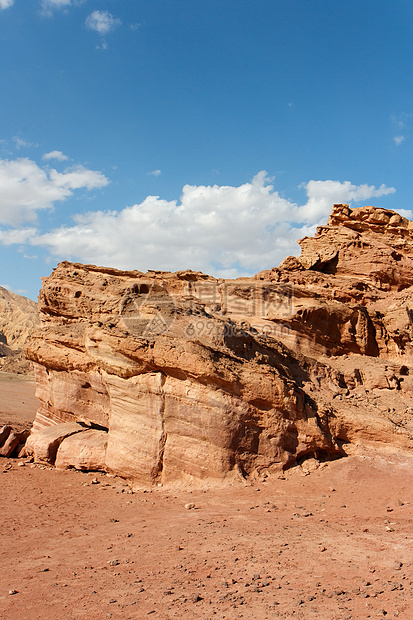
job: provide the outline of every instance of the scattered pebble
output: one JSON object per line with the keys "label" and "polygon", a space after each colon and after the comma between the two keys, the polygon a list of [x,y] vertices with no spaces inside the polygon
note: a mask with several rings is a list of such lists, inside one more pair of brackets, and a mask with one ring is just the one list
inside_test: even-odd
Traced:
{"label": "scattered pebble", "polygon": [[191,602],[196,603],[202,600],[202,598],[199,594],[195,593],[190,598]]}
{"label": "scattered pebble", "polygon": [[185,508],[186,510],[190,510],[195,509],[195,503],[191,502],[186,504],[185,503]]}
{"label": "scattered pebble", "polygon": [[108,564],[111,566],[116,566],[120,564],[119,560],[115,559],[108,561]]}

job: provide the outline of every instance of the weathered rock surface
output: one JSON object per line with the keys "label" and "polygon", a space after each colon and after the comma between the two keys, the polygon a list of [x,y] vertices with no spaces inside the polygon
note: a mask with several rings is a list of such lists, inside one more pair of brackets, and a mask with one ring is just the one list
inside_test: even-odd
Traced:
{"label": "weathered rock surface", "polygon": [[40,323],[37,306],[37,304],[31,300],[11,292],[0,286],[0,370],[11,372],[28,373],[31,369],[25,357],[23,351],[28,338],[33,329],[37,328]]}
{"label": "weathered rock surface", "polygon": [[74,422],[52,425],[30,435],[25,446],[25,451],[28,456],[33,456],[36,462],[54,464],[57,451],[63,440],[77,433],[80,433],[85,430],[83,426]]}
{"label": "weathered rock surface", "polygon": [[15,430],[10,426],[6,425],[0,429],[0,456],[8,458],[18,454],[21,448],[25,443],[30,433],[28,430],[19,431]]}
{"label": "weathered rock surface", "polygon": [[[372,207],[349,209],[347,205],[335,205],[327,225],[319,228],[314,238],[301,239],[302,256],[288,258],[278,267],[247,278],[220,280],[190,271],[173,273],[152,271],[147,274],[62,262],[44,282],[39,302],[43,327],[32,334],[27,355],[35,363],[40,406],[29,442],[35,442],[45,426],[73,422],[87,424],[107,434],[104,468],[140,484],[258,476],[282,469],[305,457],[329,458],[345,454],[346,444],[359,443],[413,450],[413,351],[412,347],[413,223],[393,212]],[[69,440],[64,439],[56,455],[67,464],[70,460]],[[85,431],[70,442],[81,441]]]}
{"label": "weathered rock surface", "polygon": [[95,430],[86,430],[82,432],[66,437],[58,449],[55,464],[58,469],[68,469],[72,468],[89,471],[105,471],[106,467],[107,432]]}

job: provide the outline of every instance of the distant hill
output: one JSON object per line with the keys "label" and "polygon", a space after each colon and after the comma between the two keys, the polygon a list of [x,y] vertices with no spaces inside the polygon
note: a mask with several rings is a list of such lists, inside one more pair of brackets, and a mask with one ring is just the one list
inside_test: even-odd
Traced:
{"label": "distant hill", "polygon": [[35,302],[27,298],[16,294],[0,286],[0,370],[11,372],[29,372],[29,363],[26,361],[23,350],[27,340],[30,334],[35,327],[39,325],[39,319],[37,305]]}

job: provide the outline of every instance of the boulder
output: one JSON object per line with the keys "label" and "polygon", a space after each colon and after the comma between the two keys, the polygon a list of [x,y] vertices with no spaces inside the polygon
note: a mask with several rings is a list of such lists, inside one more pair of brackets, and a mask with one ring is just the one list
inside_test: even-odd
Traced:
{"label": "boulder", "polygon": [[8,458],[12,457],[15,453],[17,454],[19,448],[26,440],[30,433],[28,430],[19,431],[11,430],[9,433],[7,438],[0,449],[0,456]]}
{"label": "boulder", "polygon": [[79,470],[94,471],[105,471],[107,440],[108,442],[108,433],[104,431],[94,430],[84,430],[83,432],[75,434],[65,438],[58,448],[55,463],[56,468],[61,469],[67,469],[74,468]]}
{"label": "boulder", "polygon": [[11,431],[13,430],[11,426],[7,425],[4,425],[0,430],[0,446],[2,446],[7,439]]}
{"label": "boulder", "polygon": [[54,464],[57,451],[60,445],[65,438],[85,430],[85,427],[75,422],[55,424],[38,431],[32,432],[26,442],[26,455],[34,457],[35,462]]}

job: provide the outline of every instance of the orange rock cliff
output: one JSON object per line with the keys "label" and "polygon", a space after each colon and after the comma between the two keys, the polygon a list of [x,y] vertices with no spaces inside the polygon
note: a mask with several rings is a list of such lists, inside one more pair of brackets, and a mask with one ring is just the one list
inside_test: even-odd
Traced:
{"label": "orange rock cliff", "polygon": [[351,209],[346,205],[334,205],[328,224],[318,228],[314,237],[300,240],[301,256],[286,258],[280,266],[248,278],[221,280],[196,272],[127,271],[63,262],[44,281],[38,304],[43,325],[31,337],[26,355],[34,362],[40,406],[26,447],[29,454],[62,468],[100,469],[121,475],[137,486],[209,479],[220,480],[261,477],[279,471],[308,456],[324,460],[345,454],[350,443],[413,450],[413,351],[412,347],[413,223],[392,211],[370,207]]}

